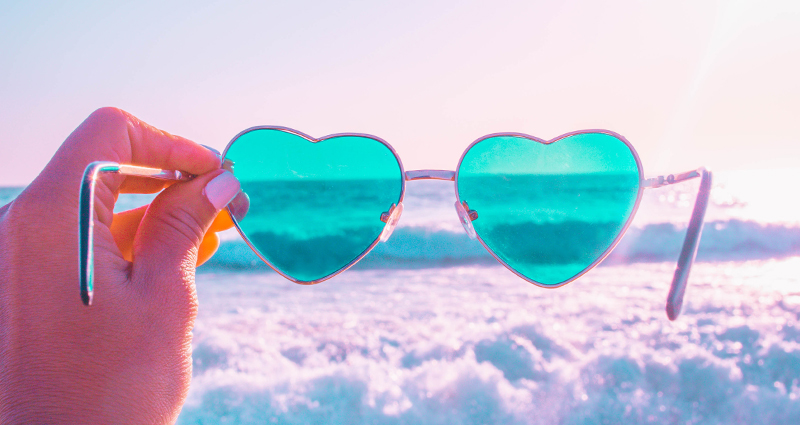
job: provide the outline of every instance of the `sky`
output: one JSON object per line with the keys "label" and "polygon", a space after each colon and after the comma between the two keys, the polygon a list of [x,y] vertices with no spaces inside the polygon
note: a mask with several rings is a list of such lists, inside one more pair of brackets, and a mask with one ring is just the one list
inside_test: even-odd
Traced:
{"label": "sky", "polygon": [[423,168],[454,169],[463,150],[478,137],[495,132],[523,132],[547,139],[579,129],[608,129],[623,135],[637,148],[647,175],[678,172],[704,166],[717,171],[729,170],[797,167],[800,151],[800,1],[589,1],[342,1],[230,2],[226,1],[142,2],[79,1],[55,2],[0,0],[0,185],[25,185],[35,177],[66,137],[95,109],[104,106],[117,106],[158,127],[221,150],[241,130],[258,125],[284,125],[316,137],[339,132],[369,133],[385,139],[395,147],[407,170]]}

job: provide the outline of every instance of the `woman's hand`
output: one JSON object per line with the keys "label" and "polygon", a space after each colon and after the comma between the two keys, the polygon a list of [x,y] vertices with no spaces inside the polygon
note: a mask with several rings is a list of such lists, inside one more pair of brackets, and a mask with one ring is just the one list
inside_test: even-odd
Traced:
{"label": "woman's hand", "polygon": [[[198,311],[194,280],[199,246],[216,215],[241,189],[233,175],[220,169],[220,159],[216,154],[188,140],[162,132],[117,109],[105,108],[96,111],[70,135],[42,172],[12,203],[0,208],[0,423],[173,423],[185,399],[191,377],[191,331]],[[165,187],[163,182],[105,174],[97,184],[95,239],[95,293],[93,307],[85,307],[79,299],[78,248],[78,200],[82,174],[88,163],[99,160],[184,171],[199,176],[191,181],[173,184],[160,193],[146,210],[121,214],[112,226],[113,208],[118,193],[153,193]]]}

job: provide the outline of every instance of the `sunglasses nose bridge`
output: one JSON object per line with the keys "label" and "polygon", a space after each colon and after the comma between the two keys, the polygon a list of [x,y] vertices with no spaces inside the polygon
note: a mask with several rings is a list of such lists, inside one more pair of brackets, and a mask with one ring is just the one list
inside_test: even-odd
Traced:
{"label": "sunglasses nose bridge", "polygon": [[405,181],[426,180],[436,180],[455,181],[455,171],[441,170],[434,170],[427,169],[423,170],[413,170],[405,171]]}
{"label": "sunglasses nose bridge", "polygon": [[391,235],[398,222],[403,211],[403,205],[401,201],[397,204],[392,204],[388,212],[384,212],[381,216],[381,221],[386,223],[380,237],[380,242],[386,242]]}

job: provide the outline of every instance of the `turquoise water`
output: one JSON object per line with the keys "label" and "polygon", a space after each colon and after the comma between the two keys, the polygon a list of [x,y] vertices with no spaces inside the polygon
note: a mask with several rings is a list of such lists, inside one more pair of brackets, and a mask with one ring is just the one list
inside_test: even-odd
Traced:
{"label": "turquoise water", "polygon": [[311,281],[330,275],[354,260],[378,239],[385,225],[380,216],[400,200],[400,188],[397,180],[379,179],[353,181],[339,180],[319,181],[243,181],[242,186],[251,203],[249,211],[239,224],[249,239],[270,262],[275,267],[298,280]]}
{"label": "turquoise water", "polygon": [[479,236],[501,259],[532,280],[549,285],[562,283],[578,274],[604,254],[618,236],[633,211],[638,189],[638,175],[608,173],[604,174],[543,175],[477,176],[459,177],[460,196],[479,216],[472,223]]}
{"label": "turquoise water", "polygon": [[472,224],[479,237],[502,261],[529,279],[545,285],[557,285],[568,281],[581,273],[603,256],[621,233],[633,212],[639,192],[640,171],[633,152],[624,142],[610,135],[598,133],[572,135],[549,145],[514,136],[501,136],[485,139],[472,146],[461,161],[457,180],[459,199],[479,214]]}
{"label": "turquoise water", "polygon": [[[577,274],[603,254],[619,233],[632,210],[636,192],[631,195],[629,179],[616,175],[553,176],[517,175],[509,190],[503,190],[503,177],[466,177],[462,183],[467,188],[462,197],[480,216],[473,223],[479,235],[508,263],[515,264],[520,271],[542,283],[558,283]],[[250,240],[273,265],[283,272],[302,280],[313,280],[334,272],[354,259],[379,237],[385,224],[379,219],[399,198],[395,180],[340,181],[315,181],[244,181],[243,186],[251,201],[250,210],[240,224]]]}
{"label": "turquoise water", "polygon": [[312,142],[298,135],[276,129],[256,129],[239,136],[226,152],[225,158],[250,202],[249,212],[238,220],[239,227],[264,258],[278,270],[296,280],[308,282],[323,279],[334,274],[362,255],[380,236],[385,224],[380,217],[400,202],[403,185],[403,176],[399,162],[389,147],[371,137],[343,136]]}

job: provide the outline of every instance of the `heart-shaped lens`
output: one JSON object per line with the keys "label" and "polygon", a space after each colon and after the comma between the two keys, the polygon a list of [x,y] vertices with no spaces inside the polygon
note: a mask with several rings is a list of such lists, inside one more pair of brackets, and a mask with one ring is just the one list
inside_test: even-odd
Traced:
{"label": "heart-shaped lens", "polygon": [[275,128],[256,128],[243,133],[232,142],[225,154],[225,160],[232,168],[250,202],[248,213],[237,220],[238,227],[249,242],[272,267],[292,280],[302,283],[318,282],[334,275],[356,262],[376,244],[385,226],[382,215],[401,202],[404,185],[402,168],[393,150],[382,141],[361,135],[340,135],[318,140],[285,129]]}
{"label": "heart-shaped lens", "polygon": [[563,285],[580,276],[604,258],[620,238],[636,209],[641,192],[641,166],[633,148],[619,136],[603,132],[581,132],[547,142],[517,135],[500,135],[485,138],[473,144],[463,156],[458,168],[456,184],[459,201],[475,213],[471,224],[482,242],[501,262],[527,280],[545,286]]}

